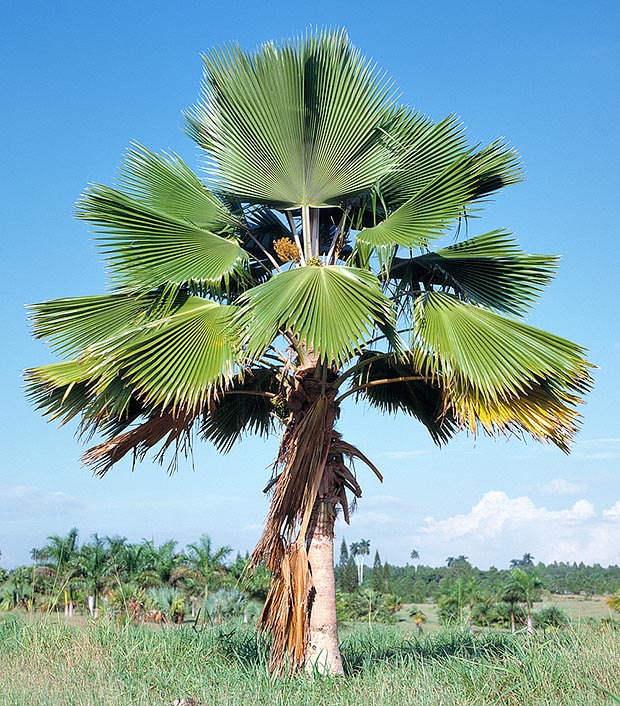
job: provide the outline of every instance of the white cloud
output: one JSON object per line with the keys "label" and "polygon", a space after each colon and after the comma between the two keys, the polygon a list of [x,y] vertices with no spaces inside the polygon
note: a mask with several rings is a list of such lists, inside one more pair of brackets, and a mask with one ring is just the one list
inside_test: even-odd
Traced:
{"label": "white cloud", "polygon": [[421,450],[401,450],[384,452],[376,454],[376,458],[385,458],[395,460],[401,460],[416,457],[427,455],[434,452],[433,451],[425,450],[419,449]]}
{"label": "white cloud", "polygon": [[610,518],[615,519],[620,519],[620,500],[618,500],[612,507],[607,509],[603,511],[603,515]]}
{"label": "white cloud", "polygon": [[82,502],[76,498],[63,492],[44,490],[35,486],[16,485],[7,487],[0,487],[0,515],[6,520],[22,519],[27,516],[51,514],[56,515],[67,513],[82,506]]}
{"label": "white cloud", "polygon": [[586,440],[579,442],[575,448],[575,457],[583,459],[596,460],[604,460],[620,458],[620,438],[615,438],[602,438]]}
{"label": "white cloud", "polygon": [[620,562],[620,499],[611,507],[598,513],[589,501],[581,499],[568,508],[553,510],[537,505],[527,496],[511,498],[503,491],[493,490],[486,493],[469,512],[442,519],[427,516],[419,530],[419,537],[436,555],[464,553],[480,566],[495,563],[499,565],[506,564],[511,557],[530,551],[539,560],[547,562],[558,560],[608,564]]}
{"label": "white cloud", "polygon": [[557,478],[550,481],[540,489],[545,493],[558,496],[567,495],[572,495],[583,492],[586,488],[585,484],[571,482],[561,478]]}
{"label": "white cloud", "polygon": [[422,532],[431,533],[444,541],[473,534],[478,538],[495,537],[505,531],[510,531],[528,525],[533,522],[568,523],[580,522],[594,515],[594,507],[586,500],[578,500],[571,509],[550,511],[542,507],[537,507],[529,497],[510,498],[504,491],[488,491],[468,514],[461,514],[442,520],[436,520],[432,517],[425,518]]}

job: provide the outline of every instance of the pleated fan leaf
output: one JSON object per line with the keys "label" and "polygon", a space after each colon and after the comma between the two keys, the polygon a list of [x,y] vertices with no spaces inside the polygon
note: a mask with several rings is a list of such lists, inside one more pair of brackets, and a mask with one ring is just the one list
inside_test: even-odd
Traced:
{"label": "pleated fan leaf", "polygon": [[236,376],[223,393],[213,400],[204,415],[199,431],[202,438],[213,443],[220,452],[227,453],[244,434],[251,434],[268,437],[274,428],[273,419],[274,409],[270,395],[275,396],[278,389],[278,381],[271,370],[257,370],[245,372],[243,376]]}
{"label": "pleated fan leaf", "polygon": [[73,355],[79,353],[82,349],[113,337],[118,334],[146,323],[153,318],[161,316],[162,306],[166,310],[177,308],[187,298],[179,295],[170,300],[156,292],[121,292],[109,294],[57,299],[30,306],[32,325],[35,338],[42,338],[47,340],[58,355]]}
{"label": "pleated fan leaf", "polygon": [[246,53],[233,44],[204,56],[205,69],[202,100],[187,116],[189,134],[211,155],[214,179],[218,189],[248,203],[262,203],[283,208],[306,206],[323,207],[338,203],[368,190],[391,167],[391,153],[384,143],[384,135],[378,128],[389,106],[390,84],[351,44],[344,31],[323,31],[281,44],[265,43],[256,53]]}
{"label": "pleated fan leaf", "polygon": [[100,370],[101,384],[105,386],[119,373],[148,404],[188,414],[195,413],[205,405],[213,393],[227,384],[234,374],[235,346],[230,326],[235,308],[191,296],[180,309],[170,316],[120,337],[114,342],[108,342],[92,348],[92,355],[101,361]]}
{"label": "pleated fan leaf", "polygon": [[88,370],[76,360],[72,360],[29,369],[25,371],[25,391],[27,396],[37,409],[52,420],[57,420],[62,425],[81,414],[91,401],[91,396],[89,392],[89,382],[90,378]]}
{"label": "pleated fan leaf", "polygon": [[336,266],[295,268],[278,274],[266,282],[245,293],[239,300],[239,324],[245,330],[246,354],[249,359],[255,359],[283,332],[292,340],[304,341],[307,347],[329,363],[333,360],[339,365],[354,356],[377,328],[393,329],[393,317],[390,301],[381,292],[378,281],[372,273],[362,269]]}
{"label": "pleated fan leaf", "polygon": [[558,257],[543,255],[530,255],[521,250],[510,233],[499,230],[490,232],[430,253],[409,259],[394,258],[390,272],[390,278],[399,281],[398,291],[420,292],[422,282],[425,287],[437,286],[452,290],[459,297],[509,314],[522,315],[527,312],[556,271]]}
{"label": "pleated fan leaf", "polygon": [[471,385],[461,389],[457,384],[453,389],[450,404],[450,409],[460,425],[475,435],[480,428],[490,435],[511,434],[522,436],[525,432],[538,441],[553,443],[566,453],[570,452],[570,445],[580,426],[580,416],[574,407],[582,401],[578,396],[548,381],[533,384],[516,395],[507,399],[481,400]]}
{"label": "pleated fan leaf", "polygon": [[426,377],[414,364],[412,359],[404,355],[388,355],[366,350],[360,358],[359,363],[365,363],[356,373],[352,380],[352,388],[362,388],[355,394],[358,399],[364,400],[384,413],[393,414],[401,412],[416,418],[426,427],[436,444],[446,443],[458,430],[452,414],[446,411],[445,393],[438,381]]}
{"label": "pleated fan leaf", "polygon": [[468,148],[463,126],[456,116],[450,116],[436,123],[422,113],[400,109],[384,128],[389,136],[388,142],[394,150],[395,162],[390,171],[379,180],[378,190],[384,202],[394,209],[420,192],[448,168],[468,152]]}
{"label": "pleated fan leaf", "polygon": [[231,277],[241,277],[248,255],[234,238],[225,238],[176,215],[168,214],[110,187],[95,184],[87,191],[78,204],[77,216],[95,225],[95,232],[102,234],[96,239],[106,257],[115,287],[149,289],[169,284],[180,285],[191,283],[213,285],[226,284]]}
{"label": "pleated fan leaf", "polygon": [[361,230],[356,237],[357,242],[363,246],[380,251],[390,250],[396,246],[408,248],[417,248],[425,246],[432,240],[444,234],[448,226],[463,213],[465,203],[474,190],[476,181],[471,172],[470,158],[460,158],[445,169],[432,181],[424,186],[414,195],[376,226]]}
{"label": "pleated fan leaf", "polygon": [[237,225],[237,220],[222,201],[209,191],[192,169],[176,153],[157,155],[138,143],[134,143],[128,152],[119,174],[118,183],[126,195],[157,211],[193,224],[201,228],[220,235],[228,231],[234,231]]}
{"label": "pleated fan leaf", "polygon": [[585,359],[583,348],[567,340],[470,304],[464,303],[445,293],[431,292],[421,296],[416,303],[413,346],[418,349],[420,369],[440,370],[443,383],[449,387],[453,384],[459,389],[471,389],[482,403],[492,403],[517,397],[528,391],[533,385],[551,381],[555,388],[569,392],[584,393],[592,383],[589,372],[591,367]]}

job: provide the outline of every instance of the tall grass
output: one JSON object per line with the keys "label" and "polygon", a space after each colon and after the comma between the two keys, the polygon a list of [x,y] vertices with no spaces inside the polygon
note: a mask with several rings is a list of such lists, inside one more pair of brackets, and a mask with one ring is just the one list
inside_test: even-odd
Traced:
{"label": "tall grass", "polygon": [[30,620],[7,616],[0,623],[0,704],[90,706],[156,706],[172,703],[173,699],[188,695],[205,705],[302,706],[375,705],[455,706],[480,704],[569,706],[614,704],[610,694],[620,694],[620,633],[591,627],[558,632],[546,637],[484,633],[474,636],[457,632],[438,633],[410,639],[397,630],[379,627],[352,630],[343,641],[342,650],[347,677],[340,679],[304,676],[277,678],[268,675],[264,641],[251,630],[234,624],[195,631],[190,628],[164,628],[92,622],[83,627],[71,627],[61,620]]}

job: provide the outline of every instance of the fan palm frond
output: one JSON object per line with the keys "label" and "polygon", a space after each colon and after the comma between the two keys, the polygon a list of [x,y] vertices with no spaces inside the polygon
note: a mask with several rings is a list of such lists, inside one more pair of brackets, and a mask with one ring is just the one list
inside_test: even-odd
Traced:
{"label": "fan palm frond", "polygon": [[308,34],[291,42],[264,44],[256,53],[247,53],[232,44],[203,56],[205,69],[202,100],[187,116],[189,134],[212,156],[215,181],[218,189],[248,203],[263,203],[280,208],[307,206],[326,207],[368,190],[391,166],[391,153],[378,126],[391,102],[391,83],[352,46],[345,31],[326,31]]}

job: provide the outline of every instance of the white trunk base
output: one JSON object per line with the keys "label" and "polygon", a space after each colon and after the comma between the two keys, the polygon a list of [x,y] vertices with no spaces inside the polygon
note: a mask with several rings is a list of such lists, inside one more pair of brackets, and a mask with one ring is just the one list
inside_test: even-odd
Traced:
{"label": "white trunk base", "polygon": [[329,521],[324,523],[319,522],[313,534],[308,555],[315,591],[310,618],[309,638],[305,664],[305,671],[312,673],[316,671],[321,674],[344,675],[343,667],[339,649],[336,610],[335,587],[333,557],[333,518],[329,527]]}

